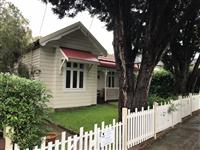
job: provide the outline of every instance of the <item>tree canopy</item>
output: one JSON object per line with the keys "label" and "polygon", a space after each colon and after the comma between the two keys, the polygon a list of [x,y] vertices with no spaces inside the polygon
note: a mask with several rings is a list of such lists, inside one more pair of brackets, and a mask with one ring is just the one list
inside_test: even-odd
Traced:
{"label": "tree canopy", "polygon": [[0,59],[0,71],[3,72],[12,72],[13,74],[15,67],[14,68],[16,62],[17,63],[19,59],[22,55],[31,40],[31,31],[28,26],[28,22],[22,15],[18,9],[11,3],[4,0],[0,0],[0,54],[1,52]]}
{"label": "tree canopy", "polygon": [[188,94],[189,92],[193,92],[195,87],[199,72],[198,70],[200,63],[200,58],[198,55],[198,59],[195,60],[195,58],[200,51],[200,25],[198,24],[197,23],[197,19],[199,15],[199,11],[190,18],[190,20],[189,18],[183,27],[179,29],[176,36],[170,46],[166,53],[163,57],[163,61],[165,65],[166,70],[167,69],[173,74],[175,82],[176,94]]}

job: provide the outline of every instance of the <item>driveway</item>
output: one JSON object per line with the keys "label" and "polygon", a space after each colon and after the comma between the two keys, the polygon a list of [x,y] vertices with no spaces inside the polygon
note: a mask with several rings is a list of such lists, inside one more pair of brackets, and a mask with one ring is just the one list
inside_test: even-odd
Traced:
{"label": "driveway", "polygon": [[149,145],[143,149],[146,150],[200,150],[200,114],[196,115],[195,115],[191,118],[187,120],[173,129],[173,130],[168,133],[160,139],[157,140],[150,145]]}

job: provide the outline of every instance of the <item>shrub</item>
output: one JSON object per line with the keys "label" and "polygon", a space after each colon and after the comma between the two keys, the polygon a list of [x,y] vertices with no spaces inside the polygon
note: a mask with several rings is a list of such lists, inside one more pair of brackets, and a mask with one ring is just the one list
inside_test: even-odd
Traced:
{"label": "shrub", "polygon": [[30,78],[29,71],[28,67],[26,65],[22,63],[20,63],[18,69],[18,74],[21,78],[22,77],[29,79]]}
{"label": "shrub", "polygon": [[152,94],[148,96],[148,104],[149,106],[153,106],[153,103],[156,102],[159,104],[167,102],[170,102],[170,100],[175,100],[178,98],[176,96],[172,96],[165,98],[163,98],[155,94]]}
{"label": "shrub", "polygon": [[46,103],[48,102],[51,97],[49,93],[45,87],[38,81],[29,80],[27,79],[18,77],[14,75],[0,73],[0,127],[3,128],[8,126],[12,128],[8,135],[11,139],[13,143],[17,143],[20,147],[20,149],[30,148],[31,149],[36,145],[38,145],[41,141],[41,137],[44,136],[45,132],[46,131],[44,127],[45,123],[45,120],[47,116],[47,107]]}
{"label": "shrub", "polygon": [[174,88],[173,77],[171,73],[163,69],[161,70],[155,71],[153,75],[151,84],[150,89],[150,96],[151,94],[156,95],[162,98],[166,98],[170,97],[174,95],[174,91],[173,93]]}

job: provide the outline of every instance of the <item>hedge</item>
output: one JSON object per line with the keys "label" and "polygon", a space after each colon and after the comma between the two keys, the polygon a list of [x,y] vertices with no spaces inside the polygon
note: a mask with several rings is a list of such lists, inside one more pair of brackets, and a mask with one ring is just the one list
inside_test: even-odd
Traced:
{"label": "hedge", "polygon": [[48,111],[46,103],[48,102],[51,97],[48,90],[38,81],[29,80],[27,79],[18,77],[14,75],[0,73],[0,128],[11,127],[12,129],[7,136],[9,136],[13,143],[17,143],[20,147],[22,149],[30,148],[31,149],[36,145],[38,145],[41,141],[41,137],[44,136],[46,131],[44,125],[46,117],[47,117]]}

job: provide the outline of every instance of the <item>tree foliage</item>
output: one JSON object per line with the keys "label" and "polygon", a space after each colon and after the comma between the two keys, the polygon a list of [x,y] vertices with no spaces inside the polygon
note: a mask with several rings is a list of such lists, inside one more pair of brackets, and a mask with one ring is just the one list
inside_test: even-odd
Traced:
{"label": "tree foliage", "polygon": [[18,9],[11,3],[4,0],[0,0],[0,55],[0,71],[3,72],[12,72],[12,74],[15,70],[15,63],[17,63],[31,40],[31,32],[29,28],[28,27],[28,22],[22,15]]}
{"label": "tree foliage", "polygon": [[154,71],[151,84],[150,91],[150,95],[156,95],[163,98],[167,98],[173,96],[175,94],[174,91],[174,86],[173,88],[174,82],[173,77],[171,73],[170,72],[163,69],[155,71]]}
{"label": "tree foliage", "polygon": [[45,87],[38,81],[34,81],[23,78],[18,77],[14,75],[0,73],[0,78],[0,128],[11,127],[11,129],[8,135],[11,138],[13,143],[17,143],[20,147],[20,149],[32,148],[41,142],[41,138],[45,135],[46,130],[44,126],[45,124],[45,120],[47,116],[47,107],[46,103],[48,102],[51,97],[49,93]]}
{"label": "tree foliage", "polygon": [[[171,43],[169,48],[163,57],[163,61],[165,65],[165,68],[169,70],[173,75],[175,80],[175,90],[177,94],[187,94],[194,91],[197,80],[199,73],[200,58],[199,56],[197,60],[194,60],[196,56],[200,51],[199,47],[200,41],[200,26],[197,21],[197,19],[199,15],[199,11],[198,11],[192,15],[179,30],[177,34]],[[176,21],[174,18],[174,22]],[[194,63],[194,65],[191,64]]]}

